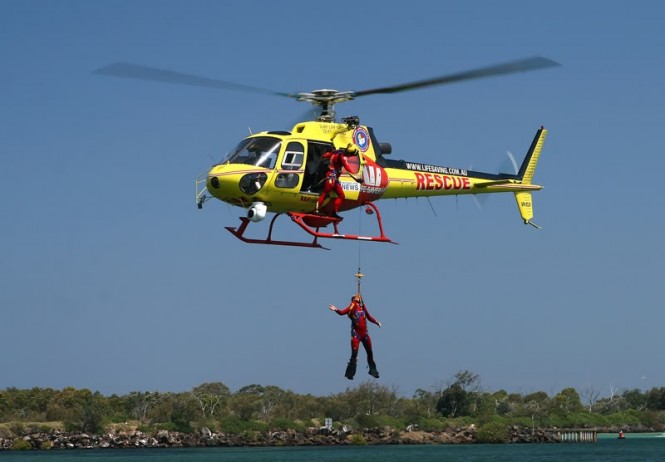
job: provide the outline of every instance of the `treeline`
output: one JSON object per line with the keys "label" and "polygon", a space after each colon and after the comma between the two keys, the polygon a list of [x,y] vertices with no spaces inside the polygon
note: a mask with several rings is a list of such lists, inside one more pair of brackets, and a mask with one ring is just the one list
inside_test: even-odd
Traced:
{"label": "treeline", "polygon": [[469,371],[460,371],[440,389],[418,389],[411,398],[399,397],[396,389],[374,381],[362,383],[341,393],[325,396],[302,395],[275,386],[249,385],[232,392],[223,382],[205,383],[185,392],[132,392],[122,396],[115,395],[107,396],[85,389],[66,388],[61,390],[37,387],[30,389],[6,388],[0,392],[0,422],[18,427],[43,422],[61,422],[65,431],[103,432],[112,424],[121,424],[128,421],[137,422],[142,431],[168,430],[190,432],[203,426],[226,433],[295,429],[322,425],[325,418],[332,418],[336,425],[343,424],[362,427],[389,426],[402,429],[413,424],[426,431],[445,429],[453,423],[503,423],[527,426],[569,428],[573,427],[638,428],[662,432],[665,428],[665,386],[644,392],[638,389],[615,392],[604,398],[593,386],[579,392],[573,388],[565,388],[552,397],[541,391],[527,394],[511,393],[504,390],[490,392],[481,390],[479,376]]}

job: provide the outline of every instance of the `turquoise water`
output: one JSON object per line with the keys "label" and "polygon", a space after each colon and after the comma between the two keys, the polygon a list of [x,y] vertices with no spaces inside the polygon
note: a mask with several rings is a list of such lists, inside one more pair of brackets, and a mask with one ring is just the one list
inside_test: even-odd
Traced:
{"label": "turquoise water", "polygon": [[356,462],[382,462],[386,461],[423,462],[435,461],[456,462],[506,462],[571,461],[636,462],[665,461],[665,438],[642,438],[628,436],[625,440],[602,438],[596,443],[588,443],[508,445],[445,445],[409,446],[343,446],[321,447],[251,448],[196,448],[174,449],[88,450],[34,452],[0,452],[0,462],[81,462],[90,461],[101,462],[148,461],[171,462],[268,462],[331,462],[335,461]]}

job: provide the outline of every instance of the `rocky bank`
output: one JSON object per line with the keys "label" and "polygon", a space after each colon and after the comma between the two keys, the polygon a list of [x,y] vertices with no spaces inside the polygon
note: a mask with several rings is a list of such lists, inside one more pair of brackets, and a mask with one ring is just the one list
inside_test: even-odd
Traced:
{"label": "rocky bank", "polygon": [[[15,437],[0,437],[0,450],[25,449],[29,450],[128,448],[227,447],[252,446],[318,446],[360,444],[377,444],[388,445],[411,444],[469,444],[477,442],[475,426],[471,426],[440,431],[428,432],[412,428],[407,431],[399,431],[389,427],[352,430],[345,427],[335,430],[324,428],[310,428],[304,431],[289,430],[263,433],[255,432],[247,432],[240,434],[215,433],[205,427],[196,433],[183,433],[163,430],[155,433],[145,433],[137,430],[95,435],[83,433],[67,433],[55,430],[48,433],[38,432]],[[508,443],[554,443],[560,441],[552,431],[511,427]]]}

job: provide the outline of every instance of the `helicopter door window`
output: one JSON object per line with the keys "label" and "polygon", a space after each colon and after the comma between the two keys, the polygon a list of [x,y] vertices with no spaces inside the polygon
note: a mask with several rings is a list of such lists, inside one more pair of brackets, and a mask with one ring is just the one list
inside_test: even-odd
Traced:
{"label": "helicopter door window", "polygon": [[299,143],[292,143],[294,142],[288,144],[286,149],[282,163],[282,169],[287,170],[296,170],[300,169],[303,163],[304,155],[304,147]]}
{"label": "helicopter door window", "polygon": [[[281,166],[282,170],[298,170],[302,168],[304,157],[304,149],[303,144],[292,142],[287,145],[286,150],[284,154]],[[298,185],[300,177],[297,173],[289,173],[281,172],[276,176],[275,183],[275,187],[286,188],[293,188]]]}

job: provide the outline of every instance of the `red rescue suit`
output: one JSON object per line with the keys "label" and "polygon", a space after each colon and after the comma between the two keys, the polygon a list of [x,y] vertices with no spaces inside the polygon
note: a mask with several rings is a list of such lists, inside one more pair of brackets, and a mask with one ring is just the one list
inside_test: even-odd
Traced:
{"label": "red rescue suit", "polygon": [[355,369],[359,347],[359,344],[362,343],[367,355],[367,360],[369,368],[369,374],[377,378],[379,377],[375,362],[373,358],[372,343],[367,327],[367,320],[381,327],[381,323],[374,318],[369,312],[363,301],[358,297],[354,296],[350,305],[343,309],[339,310],[333,307],[335,312],[340,315],[348,315],[352,322],[351,337],[351,343],[352,353],[347,370],[346,377],[352,379],[355,374]]}
{"label": "red rescue suit", "polygon": [[318,199],[317,204],[317,210],[320,209],[330,192],[334,191],[337,196],[333,203],[333,209],[335,216],[339,211],[340,207],[345,197],[344,191],[339,181],[342,171],[342,167],[351,172],[351,167],[347,160],[347,154],[346,150],[342,149],[341,150],[329,151],[322,156],[323,159],[328,158],[330,159],[323,190]]}

